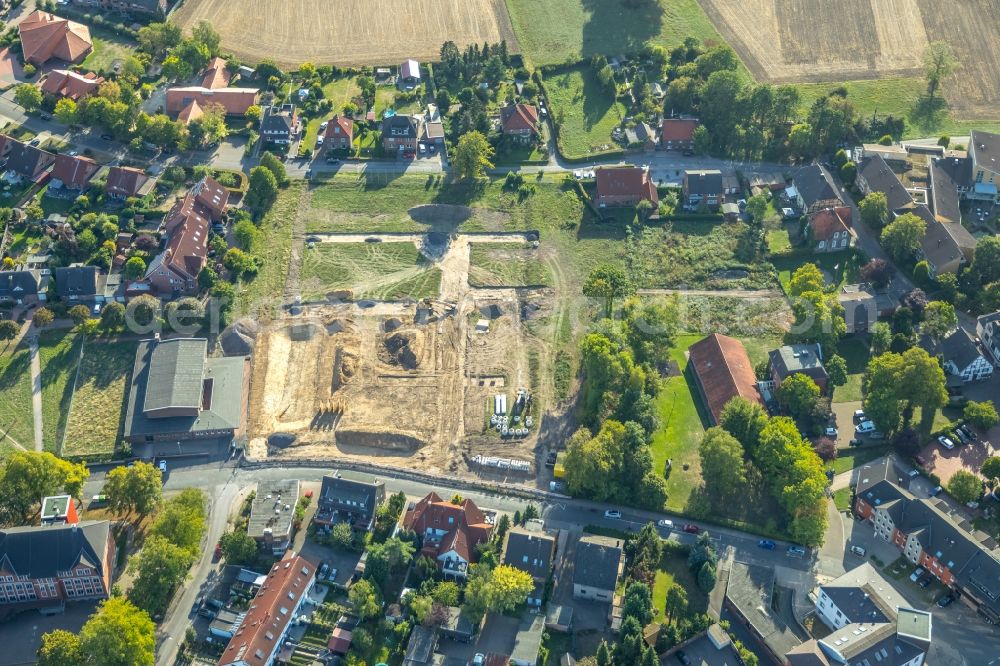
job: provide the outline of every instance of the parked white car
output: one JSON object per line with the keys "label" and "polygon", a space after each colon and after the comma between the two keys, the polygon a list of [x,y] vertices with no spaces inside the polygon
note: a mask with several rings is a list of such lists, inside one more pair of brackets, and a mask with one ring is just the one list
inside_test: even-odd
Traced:
{"label": "parked white car", "polygon": [[955,448],[954,441],[943,435],[938,437],[938,441],[942,447],[948,450],[951,450]]}
{"label": "parked white car", "polygon": [[870,433],[875,431],[876,427],[873,421],[862,421],[856,428],[856,433]]}

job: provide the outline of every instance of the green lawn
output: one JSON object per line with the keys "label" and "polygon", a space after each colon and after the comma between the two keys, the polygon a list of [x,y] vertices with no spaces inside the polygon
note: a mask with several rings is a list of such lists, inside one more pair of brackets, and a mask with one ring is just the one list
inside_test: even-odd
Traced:
{"label": "green lawn", "polygon": [[567,158],[578,159],[618,150],[618,145],[611,140],[611,132],[621,121],[626,111],[624,105],[614,99],[608,89],[600,85],[591,66],[585,65],[545,76],[544,81],[554,120],[558,126],[557,141],[561,153]]}
{"label": "green lawn", "polygon": [[331,101],[333,113],[341,113],[344,105],[362,93],[358,85],[356,77],[345,77],[339,78],[323,86],[323,90],[325,98]]}
{"label": "green lawn", "polygon": [[656,614],[653,621],[662,623],[666,620],[664,610],[667,592],[673,584],[680,585],[688,595],[688,606],[686,617],[691,617],[706,612],[708,607],[708,596],[698,587],[697,582],[687,565],[686,558],[666,552],[661,559],[660,568],[656,571],[652,595],[652,604]]}
{"label": "green lawn", "polygon": [[833,500],[838,511],[849,511],[851,508],[851,488],[847,487],[838,490],[833,493]]}
{"label": "green lawn", "polygon": [[696,0],[663,0],[630,10],[615,0],[506,0],[515,32],[526,58],[534,65],[555,64],[596,54],[614,55],[639,52],[646,43],[658,44],[669,48],[680,44],[689,35],[711,44],[723,42],[721,37]]}
{"label": "green lawn", "polygon": [[846,385],[835,387],[832,401],[836,403],[853,402],[862,400],[862,387],[863,373],[848,374]]}
{"label": "green lawn", "polygon": [[839,288],[848,283],[852,283],[858,280],[861,261],[861,255],[856,249],[852,248],[848,250],[829,253],[817,253],[801,252],[789,253],[772,257],[771,262],[778,273],[778,278],[781,286],[787,293],[792,273],[799,267],[806,263],[816,264],[825,274],[827,279],[831,281],[829,286]]}
{"label": "green lawn", "polygon": [[29,450],[33,450],[33,422],[31,396],[30,363],[30,354],[26,346],[21,346],[15,349],[6,349],[7,342],[0,344],[0,349],[4,350],[0,357],[0,446],[12,446],[8,436]]}
{"label": "green lawn", "polygon": [[552,277],[548,268],[538,256],[538,251],[522,244],[510,243],[471,243],[469,284],[476,287],[489,286],[522,286],[551,285]]}
{"label": "green lawn", "polygon": [[123,61],[134,54],[133,48],[125,44],[92,35],[93,50],[80,65],[85,70],[91,70],[104,73],[109,73],[113,64],[117,60]]}
{"label": "green lawn", "polygon": [[124,417],[127,382],[135,360],[136,342],[103,343],[98,341],[87,341],[80,367],[76,388],[66,429],[66,437],[62,452],[64,456],[80,456],[107,454],[113,453]]}
{"label": "green lawn", "polygon": [[871,445],[852,449],[847,453],[841,452],[836,459],[826,466],[831,469],[837,474],[848,471],[885,455],[891,448],[887,445]]}
{"label": "green lawn", "polygon": [[953,136],[966,135],[972,129],[991,131],[1000,131],[1000,121],[970,121],[957,119],[947,112],[931,116],[914,112],[921,97],[926,91],[926,81],[920,77],[821,83],[810,83],[796,84],[801,99],[800,114],[805,114],[810,106],[817,98],[825,96],[832,90],[844,87],[860,118],[870,118],[876,111],[880,117],[889,115],[905,118],[907,122],[905,138],[917,138],[942,134],[949,134]]}
{"label": "green lawn", "polygon": [[441,272],[410,242],[394,243],[322,243],[306,251],[303,261],[302,273],[303,297],[309,300],[322,299],[329,292],[337,290],[351,290],[355,298],[366,297],[382,299],[392,299],[409,296],[416,299],[435,296],[439,293]]}
{"label": "green lawn", "polygon": [[43,443],[45,450],[58,454],[68,420],[73,378],[79,360],[79,346],[76,335],[71,331],[63,329],[42,332],[39,339],[39,357],[41,369],[43,427]]}
{"label": "green lawn", "polygon": [[301,193],[306,184],[300,181],[294,181],[289,187],[281,191],[275,204],[259,225],[266,240],[256,252],[261,261],[261,265],[255,278],[249,282],[238,285],[236,291],[236,303],[234,309],[234,319],[247,314],[253,309],[264,308],[278,305],[282,297],[291,254],[292,226],[300,203]]}

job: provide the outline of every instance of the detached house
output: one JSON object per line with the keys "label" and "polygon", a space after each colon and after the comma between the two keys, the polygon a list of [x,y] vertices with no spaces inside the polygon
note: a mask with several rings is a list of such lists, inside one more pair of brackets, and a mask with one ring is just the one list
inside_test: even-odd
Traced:
{"label": "detached house", "polygon": [[718,423],[724,407],[732,399],[738,396],[762,405],[763,401],[757,389],[757,381],[753,366],[743,344],[737,339],[717,333],[713,333],[692,345],[689,349],[689,364],[701,397],[709,412],[713,425]]}
{"label": "detached house", "polygon": [[772,380],[777,384],[793,374],[803,374],[811,378],[821,390],[825,390],[829,380],[829,376],[822,363],[821,348],[818,344],[794,344],[784,346],[769,352],[769,369]]}
{"label": "detached house", "polygon": [[906,212],[911,212],[922,219],[926,225],[926,232],[921,241],[920,256],[928,262],[931,274],[935,276],[945,273],[957,273],[961,267],[972,260],[977,240],[958,222],[947,222],[937,218],[926,205],[920,204],[911,208]]}
{"label": "detached house", "polygon": [[827,208],[837,208],[845,205],[839,194],[832,177],[825,167],[817,163],[800,168],[794,176],[792,187],[786,189],[787,196],[798,206],[802,213],[807,214]]}
{"label": "detached house", "polygon": [[105,190],[110,197],[122,200],[132,197],[141,197],[151,191],[154,183],[144,171],[140,169],[128,167],[111,166],[108,172]]}
{"label": "detached house", "polygon": [[56,293],[60,301],[69,304],[85,303],[90,304],[104,302],[105,280],[97,266],[87,266],[79,264],[56,268],[54,272],[56,287]]}
{"label": "detached house", "polygon": [[697,119],[668,118],[663,120],[661,126],[660,147],[665,150],[678,150],[683,151],[694,150],[694,134],[699,124]]}
{"label": "detached house", "polygon": [[390,156],[416,151],[421,123],[419,117],[397,114],[383,119],[381,126],[382,142],[384,152]]}
{"label": "detached house", "polygon": [[44,613],[60,612],[69,601],[91,601],[108,598],[111,588],[116,548],[109,521],[85,521],[50,525],[17,527],[0,530],[0,616],[7,617],[24,610],[37,609]]}
{"label": "detached house", "polygon": [[930,355],[940,355],[945,373],[964,382],[968,382],[987,379],[992,376],[994,368],[992,363],[980,350],[974,339],[964,329],[960,327],[944,338],[936,347],[929,339],[923,339],[922,344]]}
{"label": "detached house", "polygon": [[84,74],[64,69],[58,69],[51,71],[41,83],[40,88],[45,94],[58,98],[65,98],[77,101],[92,94],[96,93],[104,79],[91,72]]}
{"label": "detached house", "polygon": [[877,154],[865,158],[859,166],[856,179],[856,186],[866,195],[876,191],[885,194],[889,212],[901,211],[914,203],[912,197],[905,187],[883,158]]}
{"label": "detached house", "polygon": [[529,143],[540,137],[539,120],[537,108],[533,105],[520,103],[506,105],[500,109],[500,121],[504,136],[511,137],[523,143]]}
{"label": "detached house", "polygon": [[573,598],[584,599],[610,603],[613,599],[620,578],[623,572],[625,559],[621,541],[605,537],[588,535],[581,538],[576,547],[573,578]]}
{"label": "detached house", "polygon": [[655,207],[659,204],[658,192],[648,170],[640,167],[630,166],[621,167],[601,167],[596,169],[596,202],[599,207],[618,206],[635,206],[641,201],[648,201]]}
{"label": "detached house", "polygon": [[294,534],[294,511],[299,498],[299,480],[292,479],[267,482],[262,481],[258,484],[248,520],[247,532],[258,544],[261,549],[281,556],[291,545],[291,541]]}
{"label": "detached house", "polygon": [[851,216],[851,209],[847,207],[827,208],[814,213],[809,218],[809,231],[814,250],[818,252],[831,252],[844,250],[850,247],[854,239],[853,232],[848,223]]}
{"label": "detached house", "polygon": [[685,205],[696,208],[703,205],[716,211],[725,201],[724,179],[720,170],[685,170],[683,180],[683,196]]}
{"label": "detached house", "polygon": [[385,498],[385,483],[378,480],[368,482],[343,478],[340,474],[328,474],[323,477],[322,484],[317,503],[317,510],[313,520],[319,526],[328,527],[340,522],[348,522],[355,530],[369,532],[374,528],[376,511]]}
{"label": "detached house", "polygon": [[299,130],[299,121],[294,104],[284,104],[264,107],[260,128],[260,135],[265,142],[282,145],[288,145],[294,142]]}
{"label": "detached house", "polygon": [[988,353],[992,357],[992,361],[996,364],[1000,364],[1000,312],[995,312],[991,314],[980,316],[977,320],[977,334],[983,347]]}
{"label": "detached house", "polygon": [[214,105],[222,108],[227,116],[234,117],[244,116],[249,108],[257,104],[259,99],[259,91],[254,88],[210,88],[199,86],[169,88],[166,93],[165,111],[170,116],[187,123],[204,114],[205,110]]}
{"label": "detached house", "polygon": [[409,89],[421,84],[421,76],[419,63],[416,60],[408,59],[400,65],[399,80],[400,87]]}
{"label": "detached house", "polygon": [[324,142],[323,146],[326,151],[339,150],[348,151],[352,149],[353,143],[354,120],[344,116],[336,115],[328,121],[324,136]]}
{"label": "detached house", "polygon": [[471,500],[465,499],[459,505],[445,500],[432,491],[406,512],[403,518],[403,528],[417,532],[422,541],[422,554],[434,559],[444,574],[464,578],[467,574],[468,566],[476,560],[476,547],[481,543],[488,541],[495,525]]}
{"label": "detached house", "polygon": [[55,158],[51,176],[50,187],[58,189],[64,189],[78,191],[82,191],[88,186],[91,179],[99,169],[99,165],[90,158],[79,156],[71,156],[59,153]]}
{"label": "detached house", "polygon": [[202,87],[212,90],[228,88],[232,79],[232,75],[227,68],[227,61],[219,57],[214,57],[209,63],[202,74]]}
{"label": "detached house", "polygon": [[39,181],[55,160],[55,155],[35,147],[7,137],[4,148],[7,156],[6,168],[7,178],[20,182],[22,181],[35,182]]}
{"label": "detached house", "polygon": [[53,59],[71,63],[77,63],[83,60],[93,49],[89,28],[82,24],[59,17],[44,11],[36,10],[24,18],[18,26],[24,61],[39,67]]}
{"label": "detached house", "polygon": [[17,305],[31,305],[45,300],[45,290],[40,287],[40,273],[35,270],[15,270],[13,271],[0,271],[0,303],[11,303]]}
{"label": "detached house", "polygon": [[544,589],[551,575],[555,559],[556,547],[555,539],[541,531],[533,531],[517,528],[509,530],[506,537],[502,557],[502,563],[528,573],[534,582],[534,588],[527,598],[528,607],[540,608],[544,600]]}

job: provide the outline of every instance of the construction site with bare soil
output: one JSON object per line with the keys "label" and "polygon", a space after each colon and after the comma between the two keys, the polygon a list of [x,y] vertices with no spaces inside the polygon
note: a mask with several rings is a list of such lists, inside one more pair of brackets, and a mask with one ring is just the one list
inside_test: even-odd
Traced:
{"label": "construction site with bare soil", "polygon": [[[538,251],[537,233],[496,233],[470,234],[433,232],[426,234],[311,234],[292,258],[336,256],[339,250],[398,256],[418,250],[421,270],[440,270],[440,286],[437,295],[376,300],[367,287],[324,289],[322,284],[286,284],[286,293],[326,294],[296,301],[281,317],[262,324],[255,332],[247,456],[255,460],[276,457],[359,461],[442,474],[472,474],[527,478],[535,472],[535,449],[542,420],[542,403],[530,381],[545,372],[531,366],[550,356],[539,351],[546,343],[531,333],[523,318],[537,318],[553,308],[551,287],[494,286],[475,288],[469,285],[470,255],[476,243],[518,246],[525,252]],[[297,282],[302,266],[288,272]],[[322,266],[305,272],[323,276]],[[406,253],[392,246],[407,245]]]}

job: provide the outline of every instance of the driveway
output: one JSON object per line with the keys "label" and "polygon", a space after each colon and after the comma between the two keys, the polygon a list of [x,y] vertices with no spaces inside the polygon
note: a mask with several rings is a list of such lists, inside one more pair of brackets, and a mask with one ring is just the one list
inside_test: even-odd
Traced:
{"label": "driveway", "polygon": [[76,635],[96,608],[96,602],[69,603],[64,613],[51,616],[44,616],[34,611],[20,613],[12,619],[0,624],[0,643],[5,647],[0,652],[0,666],[18,666],[34,663],[37,657],[36,652],[40,645],[42,634],[59,629],[68,630]]}

